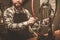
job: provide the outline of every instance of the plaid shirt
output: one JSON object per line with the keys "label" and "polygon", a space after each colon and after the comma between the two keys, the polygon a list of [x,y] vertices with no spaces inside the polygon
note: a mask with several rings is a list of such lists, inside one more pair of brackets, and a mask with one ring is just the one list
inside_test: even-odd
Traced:
{"label": "plaid shirt", "polygon": [[[15,8],[14,6],[11,7],[6,9],[4,12],[5,23],[8,24],[8,28],[17,28],[17,26],[20,28],[24,28],[25,26],[29,26],[28,25],[27,21],[26,21],[19,23],[14,23],[13,20],[14,13],[18,13],[20,12],[16,9]],[[28,19],[31,17],[31,16],[28,10],[23,8],[22,7],[22,12],[26,14]],[[23,20],[24,20],[24,19],[23,18]]]}
{"label": "plaid shirt", "polygon": [[[24,36],[28,38],[30,37],[34,37],[37,36],[35,32],[35,31],[32,30],[31,26],[29,26],[27,22],[29,19],[31,17],[32,17],[28,10],[23,8],[22,8],[21,12],[26,14],[26,15],[28,19],[27,21],[25,21],[18,23],[14,23],[14,22],[13,18],[15,13],[19,13],[20,12],[16,9],[15,8],[14,6],[11,7],[6,9],[4,12],[5,23],[7,24],[7,29],[10,31],[14,31],[12,32],[16,31],[20,33],[19,34],[23,35],[22,36],[26,35]],[[23,19],[24,21],[24,18]]]}
{"label": "plaid shirt", "polygon": [[[20,23],[15,23],[13,22],[13,16],[14,16],[14,13],[18,13],[19,11],[15,9],[15,7],[13,6],[9,8],[6,9],[4,12],[5,23],[9,26],[6,28],[17,31],[16,30],[21,30],[21,29],[23,30],[27,28],[27,30],[26,31],[29,31],[28,35],[30,33],[33,33],[30,36],[32,36],[34,34],[34,36],[38,36],[36,35],[35,31],[37,28],[36,28],[37,26],[36,25],[38,25],[36,22],[33,27],[31,28],[31,26],[29,26],[27,22],[29,20],[30,17],[32,17],[31,15],[27,9],[22,8],[22,12],[26,14],[28,19],[28,20]],[[35,25],[35,24],[37,24]],[[34,31],[33,30],[34,30]]]}

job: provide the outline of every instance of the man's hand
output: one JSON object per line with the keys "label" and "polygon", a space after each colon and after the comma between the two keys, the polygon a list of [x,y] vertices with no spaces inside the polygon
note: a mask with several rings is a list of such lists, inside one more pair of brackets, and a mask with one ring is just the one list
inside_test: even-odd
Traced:
{"label": "man's hand", "polygon": [[28,21],[28,25],[29,23],[30,25],[35,23],[37,20],[37,18],[31,17],[30,18]]}

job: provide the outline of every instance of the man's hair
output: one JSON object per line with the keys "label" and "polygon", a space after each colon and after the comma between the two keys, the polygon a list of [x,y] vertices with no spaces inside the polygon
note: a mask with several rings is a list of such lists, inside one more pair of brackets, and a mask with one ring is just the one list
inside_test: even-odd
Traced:
{"label": "man's hair", "polygon": [[[28,0],[24,0],[23,4],[22,5],[22,6],[28,2]],[[9,0],[10,4],[11,7],[13,5],[12,0]]]}

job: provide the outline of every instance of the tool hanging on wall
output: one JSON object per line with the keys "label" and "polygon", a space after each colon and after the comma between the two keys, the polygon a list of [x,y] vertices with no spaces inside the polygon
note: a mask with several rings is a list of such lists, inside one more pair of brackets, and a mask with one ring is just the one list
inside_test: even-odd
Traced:
{"label": "tool hanging on wall", "polygon": [[[52,28],[52,24],[55,17],[56,12],[57,8],[56,0],[55,1],[55,12],[54,10],[49,2],[50,2],[50,0],[46,0],[48,1],[45,3],[43,2],[41,6],[40,4],[40,9],[39,9],[41,16],[41,25],[44,18],[44,14],[45,14],[44,10],[47,6],[49,18],[49,27],[50,29],[48,35],[49,33],[48,38],[49,36],[49,40],[54,40],[53,37]],[[52,11],[54,15],[53,18],[53,21],[52,19],[50,16],[51,14]],[[48,17],[48,16],[47,15],[47,17]],[[43,30],[43,29],[42,28],[42,30]]]}

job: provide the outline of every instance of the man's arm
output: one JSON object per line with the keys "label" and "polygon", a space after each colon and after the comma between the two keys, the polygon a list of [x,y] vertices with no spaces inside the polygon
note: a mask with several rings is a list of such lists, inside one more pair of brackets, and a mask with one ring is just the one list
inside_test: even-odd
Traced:
{"label": "man's arm", "polygon": [[16,28],[18,25],[20,28],[28,25],[27,21],[23,22],[18,24],[13,22],[13,12],[12,14],[13,11],[9,9],[8,11],[8,9],[4,11],[4,14],[5,22],[8,26],[8,28]]}
{"label": "man's arm", "polygon": [[[20,28],[26,28],[24,27],[30,25],[28,24],[32,24],[36,21],[34,21],[35,19],[34,18],[30,18],[29,20],[18,24],[13,22],[13,11],[11,10],[5,10],[4,13],[5,22],[8,26],[8,28],[17,28],[17,26]],[[26,10],[28,17],[30,17],[30,15],[28,11]]]}

